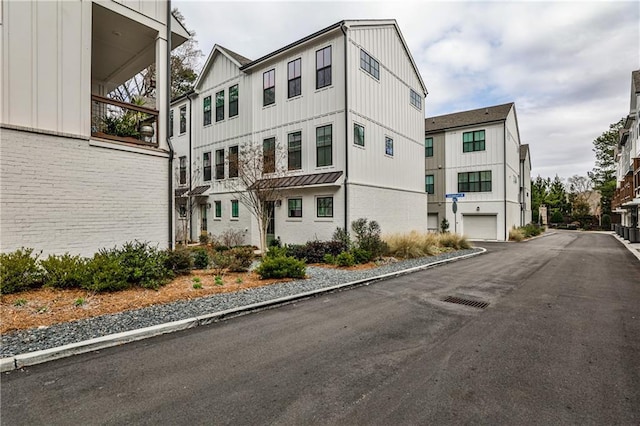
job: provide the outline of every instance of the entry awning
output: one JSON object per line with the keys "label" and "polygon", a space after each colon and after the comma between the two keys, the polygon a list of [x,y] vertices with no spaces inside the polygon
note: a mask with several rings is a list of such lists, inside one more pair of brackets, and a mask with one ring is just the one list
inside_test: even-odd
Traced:
{"label": "entry awning", "polygon": [[188,191],[188,188],[178,188],[176,189],[175,190],[175,197],[181,197],[185,195]]}
{"label": "entry awning", "polygon": [[248,189],[248,190],[270,188],[287,188],[324,185],[334,184],[341,177],[343,173],[342,171],[336,171],[334,172],[290,176],[259,180],[253,184]]}
{"label": "entry awning", "polygon": [[202,186],[198,186],[192,190],[190,191],[188,195],[193,196],[199,196],[204,195],[204,194],[210,187],[210,185],[204,185]]}

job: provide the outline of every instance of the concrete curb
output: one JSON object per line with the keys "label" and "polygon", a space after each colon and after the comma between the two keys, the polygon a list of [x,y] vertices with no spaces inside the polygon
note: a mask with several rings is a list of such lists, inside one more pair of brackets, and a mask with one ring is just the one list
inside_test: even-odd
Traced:
{"label": "concrete curb", "polygon": [[616,233],[612,231],[605,231],[605,233],[607,233],[615,238],[627,248],[634,256],[640,260],[640,243],[631,243],[621,237]]}
{"label": "concrete curb", "polygon": [[322,294],[354,288],[424,270],[444,264],[466,259],[486,253],[486,248],[478,247],[480,251],[436,262],[399,271],[310,291],[235,308],[186,319],[125,332],[113,334],[44,350],[36,351],[0,359],[0,372],[5,372],[50,361],[115,346],[164,334],[180,331],[255,312],[288,304]]}

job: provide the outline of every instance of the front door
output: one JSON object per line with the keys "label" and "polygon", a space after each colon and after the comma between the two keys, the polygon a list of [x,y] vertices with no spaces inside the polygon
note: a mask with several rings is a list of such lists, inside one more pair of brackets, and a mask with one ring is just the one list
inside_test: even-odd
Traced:
{"label": "front door", "polygon": [[266,234],[266,238],[267,246],[275,237],[275,201],[267,201],[265,211],[269,218],[267,226]]}

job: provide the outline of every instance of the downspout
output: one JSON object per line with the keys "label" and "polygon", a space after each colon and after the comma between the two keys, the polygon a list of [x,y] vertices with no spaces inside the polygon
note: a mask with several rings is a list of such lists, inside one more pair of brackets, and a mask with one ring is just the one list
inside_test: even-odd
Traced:
{"label": "downspout", "polygon": [[[191,96],[193,93],[186,95],[189,102],[189,134],[188,138],[189,150],[188,162],[189,166],[189,193],[192,189],[192,125],[192,101]],[[193,240],[192,239],[193,233],[193,212],[192,197],[189,195],[188,200],[189,224],[189,241]]]}
{"label": "downspout", "polygon": [[349,147],[348,138],[349,134],[348,105],[348,68],[347,63],[348,53],[347,49],[348,45],[347,40],[347,31],[346,26],[342,23],[341,28],[344,35],[344,91],[345,113],[345,165],[344,188],[344,228],[347,233],[349,231],[348,212],[348,186],[349,164]]}
{"label": "downspout", "polygon": [[174,248],[173,227],[173,203],[174,199],[173,178],[173,162],[174,150],[169,137],[170,132],[168,115],[171,107],[171,22],[171,1],[167,0],[167,22],[166,26],[167,34],[167,58],[166,62],[167,72],[167,80],[166,87],[167,91],[166,100],[166,108],[167,116],[165,122],[167,143],[169,148],[168,175],[168,246],[169,250]]}
{"label": "downspout", "polygon": [[507,137],[506,124],[506,120],[504,120],[503,125],[503,187],[504,191],[503,195],[504,201],[504,231],[505,229],[504,240],[506,241],[508,240],[507,209],[507,175],[506,177],[507,169],[507,155],[506,150],[507,142],[506,144]]}

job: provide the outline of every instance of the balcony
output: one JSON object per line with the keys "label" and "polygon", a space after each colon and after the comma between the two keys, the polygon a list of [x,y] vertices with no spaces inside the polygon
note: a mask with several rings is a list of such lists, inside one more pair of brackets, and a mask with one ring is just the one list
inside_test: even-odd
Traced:
{"label": "balcony", "polygon": [[624,204],[631,201],[634,197],[635,193],[634,183],[633,180],[634,176],[630,174],[627,174],[620,183],[620,187],[615,190],[612,200],[612,209],[618,209]]}
{"label": "balcony", "polygon": [[91,128],[91,136],[97,138],[154,147],[158,146],[157,134],[158,116],[158,111],[156,110],[95,95],[92,95]]}

